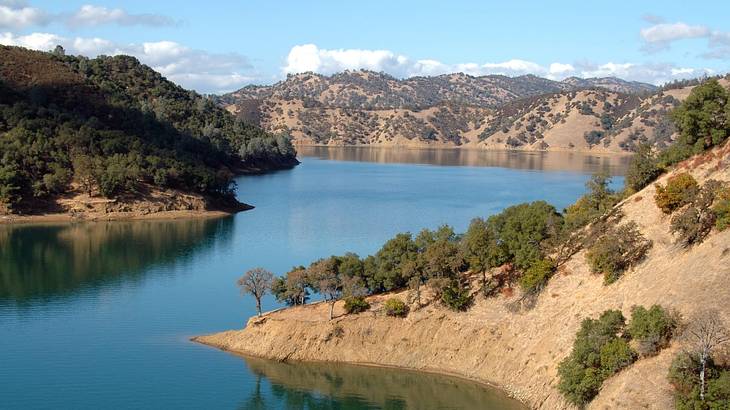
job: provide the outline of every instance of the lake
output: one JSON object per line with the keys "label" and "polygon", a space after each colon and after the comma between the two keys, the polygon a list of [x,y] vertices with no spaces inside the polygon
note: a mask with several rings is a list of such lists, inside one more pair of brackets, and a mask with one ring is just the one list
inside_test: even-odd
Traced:
{"label": "lake", "polygon": [[[627,160],[545,153],[462,153],[458,151],[406,150],[401,152],[373,149],[300,148],[301,165],[295,169],[237,179],[239,198],[257,208],[231,217],[206,220],[111,222],[0,227],[0,409],[68,408],[205,408],[370,409],[474,408],[512,409],[522,407],[497,391],[454,378],[398,370],[327,364],[285,364],[235,356],[187,341],[190,336],[241,327],[254,312],[253,299],[241,296],[234,282],[246,270],[259,265],[280,274],[295,265],[306,264],[320,257],[352,251],[365,255],[375,252],[384,241],[401,231],[417,231],[447,223],[463,232],[472,217],[487,216],[518,202],[546,199],[560,209],[579,198],[591,173],[603,168],[618,176],[613,182],[620,186]],[[271,297],[264,299],[264,309],[279,307]]]}

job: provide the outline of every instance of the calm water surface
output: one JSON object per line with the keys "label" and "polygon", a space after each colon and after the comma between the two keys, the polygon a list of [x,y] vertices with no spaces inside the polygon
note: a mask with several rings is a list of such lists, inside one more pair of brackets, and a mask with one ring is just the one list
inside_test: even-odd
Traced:
{"label": "calm water surface", "polygon": [[[234,282],[246,269],[260,265],[281,274],[295,264],[306,264],[319,257],[351,251],[364,255],[374,252],[386,239],[401,231],[414,231],[447,223],[462,231],[472,217],[489,215],[515,202],[546,199],[561,209],[580,196],[589,174],[599,168],[622,174],[625,164],[575,155],[561,171],[554,159],[519,156],[513,160],[470,157],[426,151],[408,152],[399,157],[375,150],[302,149],[302,165],[292,170],[238,179],[240,199],[256,206],[254,210],[223,219],[210,220],[85,223],[38,226],[0,226],[0,408],[19,409],[49,408],[209,408],[336,409],[521,408],[497,392],[460,379],[402,371],[322,364],[284,364],[242,358],[188,342],[189,336],[242,326],[255,309],[252,300],[240,296]],[[278,306],[270,297],[263,304],[268,309]]]}

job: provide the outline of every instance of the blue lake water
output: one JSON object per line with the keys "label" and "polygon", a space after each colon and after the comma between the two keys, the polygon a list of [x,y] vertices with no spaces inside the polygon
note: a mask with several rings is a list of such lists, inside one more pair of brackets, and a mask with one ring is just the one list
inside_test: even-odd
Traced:
{"label": "blue lake water", "polygon": [[[259,265],[278,273],[320,257],[352,251],[365,255],[376,251],[383,242],[395,234],[448,223],[462,232],[474,216],[488,216],[511,204],[544,198],[561,209],[579,197],[591,172],[602,168],[620,176],[626,162],[593,157],[522,154],[498,157],[467,154],[408,151],[399,156],[387,151],[342,149],[302,149],[301,165],[292,170],[238,178],[239,198],[257,208],[231,217],[209,220],[116,222],[15,226],[0,226],[0,409],[70,408],[285,408],[289,409],[454,408],[521,408],[495,391],[454,378],[403,371],[320,364],[285,364],[242,358],[187,341],[190,336],[241,327],[254,311],[252,299],[241,296],[234,282],[245,270]],[[277,308],[275,300],[266,297],[264,309]]]}

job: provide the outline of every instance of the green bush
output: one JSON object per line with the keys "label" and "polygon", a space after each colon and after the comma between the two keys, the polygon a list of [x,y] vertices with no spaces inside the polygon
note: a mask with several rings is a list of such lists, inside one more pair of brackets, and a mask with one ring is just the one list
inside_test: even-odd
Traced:
{"label": "green bush", "polygon": [[384,307],[387,315],[397,317],[403,317],[407,316],[408,312],[408,306],[404,302],[397,298],[390,298],[384,303]]}
{"label": "green bush", "polygon": [[536,262],[529,268],[525,272],[520,279],[519,283],[525,293],[538,293],[542,290],[554,273],[555,269],[555,265],[551,259],[543,259]]}
{"label": "green bush", "polygon": [[706,399],[711,409],[726,409],[730,408],[730,370],[722,370],[716,378],[709,380],[707,387]]}
{"label": "green bush", "polygon": [[464,285],[457,280],[452,280],[449,285],[443,288],[441,298],[444,305],[456,311],[465,311],[472,304],[473,298],[468,287]]}
{"label": "green bush", "polygon": [[588,251],[586,255],[587,261],[593,272],[603,274],[605,284],[610,284],[618,280],[624,271],[641,260],[652,246],[652,242],[644,237],[639,231],[637,226],[633,221],[612,230],[598,240]]}
{"label": "green bush", "polygon": [[560,378],[558,389],[568,401],[578,406],[583,406],[589,402],[597,395],[604,380],[632,363],[636,360],[637,355],[630,347],[627,341],[621,337],[625,329],[625,318],[619,310],[609,310],[602,313],[598,319],[587,318],[582,322],[570,355],[559,364],[558,373]]}
{"label": "green bush", "polygon": [[601,370],[609,375],[614,374],[633,363],[637,358],[637,353],[629,346],[628,342],[624,339],[615,338],[602,346],[599,354],[600,356]]}
{"label": "green bush", "polygon": [[670,232],[678,236],[678,241],[682,246],[687,247],[696,244],[701,243],[710,232],[716,223],[717,215],[711,207],[714,202],[721,185],[718,181],[710,180],[703,185],[699,192],[692,200],[689,206],[683,209],[672,218],[670,228]]}
{"label": "green bush", "polygon": [[637,151],[632,158],[625,177],[625,185],[630,193],[637,192],[647,186],[652,182],[660,175],[662,171],[654,154],[651,145],[643,143],[638,146]]}
{"label": "green bush", "polygon": [[656,193],[654,198],[656,204],[664,213],[669,214],[685,205],[690,203],[699,192],[699,186],[696,180],[688,173],[680,173],[670,178],[665,187],[660,184],[656,184]]}
{"label": "green bush", "polygon": [[609,187],[611,180],[607,173],[598,173],[593,175],[586,185],[588,192],[577,201],[565,209],[564,214],[564,229],[569,233],[590,224],[613,208],[616,203],[621,199],[619,195]]}
{"label": "green bush", "polygon": [[730,187],[725,187],[718,192],[717,197],[717,201],[712,210],[715,215],[715,225],[718,230],[722,231],[730,227]]}
{"label": "green bush", "polygon": [[366,311],[370,308],[370,304],[366,301],[364,297],[349,297],[345,299],[344,308],[347,314],[355,314],[360,313]]}
{"label": "green bush", "polygon": [[665,309],[659,305],[654,305],[647,309],[642,306],[634,306],[631,311],[631,320],[628,327],[628,333],[633,339],[637,341],[639,353],[643,356],[649,356],[657,354],[660,349],[667,346],[677,325],[677,320]]}

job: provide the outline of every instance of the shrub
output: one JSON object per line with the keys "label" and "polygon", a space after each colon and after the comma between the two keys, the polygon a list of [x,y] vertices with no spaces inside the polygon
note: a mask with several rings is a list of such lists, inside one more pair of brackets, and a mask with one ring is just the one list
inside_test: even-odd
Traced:
{"label": "shrub", "polygon": [[633,363],[637,357],[637,353],[631,348],[626,340],[617,338],[615,338],[602,346],[599,353],[600,357],[601,370],[609,375],[614,374]]}
{"label": "shrub", "polygon": [[525,293],[538,293],[542,290],[554,273],[555,269],[555,265],[551,259],[543,259],[536,262],[529,268],[525,272],[520,279],[519,283]]}
{"label": "shrub", "polygon": [[690,206],[684,209],[672,218],[670,228],[670,232],[678,235],[678,241],[682,246],[687,247],[696,244],[701,243],[709,233],[715,224],[716,218],[716,214],[711,208],[716,196],[716,192],[720,189],[720,183],[711,179],[703,185],[699,193],[692,201]]}
{"label": "shrub", "polygon": [[712,210],[715,216],[715,225],[718,230],[722,231],[730,227],[730,187],[725,187],[720,190],[717,195],[717,203],[713,206]]}
{"label": "shrub", "polygon": [[587,318],[582,322],[570,355],[560,363],[558,370],[560,379],[558,389],[568,401],[578,406],[583,406],[590,401],[597,395],[604,380],[634,362],[637,356],[626,341],[620,337],[625,327],[625,319],[619,310],[609,310],[602,313],[598,319]]}
{"label": "shrub", "polygon": [[700,398],[700,384],[698,376],[701,370],[700,359],[683,351],[674,357],[669,370],[668,378],[675,390],[675,407],[682,410],[709,409],[727,409],[730,402],[730,370],[718,367],[710,358],[706,370],[706,389],[704,401]]}
{"label": "shrub", "polygon": [[696,180],[688,173],[681,173],[669,178],[666,187],[656,184],[656,188],[655,201],[657,205],[665,214],[670,214],[677,209],[691,202],[694,197],[699,193],[699,186]]}
{"label": "shrub", "polygon": [[611,210],[614,206],[621,199],[619,195],[609,187],[611,180],[608,174],[604,173],[598,173],[593,175],[586,185],[588,192],[577,201],[565,209],[564,214],[564,230],[569,233],[585,226],[593,222]]}
{"label": "shrub", "polygon": [[652,246],[652,242],[644,237],[639,231],[637,226],[633,221],[612,230],[598,240],[588,251],[586,255],[587,261],[593,272],[603,274],[605,284],[610,284],[616,281],[624,271],[641,260]]}
{"label": "shrub", "polygon": [[456,311],[465,311],[472,304],[473,298],[468,287],[463,285],[457,280],[453,280],[442,290],[441,300],[444,304],[446,306]]}
{"label": "shrub", "polygon": [[656,157],[653,153],[651,145],[643,143],[638,146],[636,154],[633,156],[625,177],[625,187],[631,192],[637,192],[647,186],[657,178],[661,173],[661,169],[658,164]]}
{"label": "shrub", "polygon": [[699,359],[685,352],[682,352],[674,357],[669,370],[668,379],[674,388],[677,396],[686,396],[691,394],[692,390],[696,387],[698,380],[697,374],[699,374],[701,365]]}
{"label": "shrub", "polygon": [[360,313],[366,311],[370,308],[370,304],[366,301],[364,297],[349,297],[345,299],[344,308],[347,314],[355,314]]}
{"label": "shrub", "polygon": [[655,355],[662,348],[667,346],[677,325],[677,320],[665,309],[658,305],[654,305],[647,309],[642,306],[636,306],[631,309],[631,320],[628,327],[628,333],[633,339],[637,341],[639,353],[643,356],[648,356]]}
{"label": "shrub", "polygon": [[706,400],[712,409],[716,408],[727,409],[730,405],[730,370],[722,370],[716,378],[709,380],[707,388]]}
{"label": "shrub", "polygon": [[385,311],[388,316],[401,317],[405,317],[408,313],[408,307],[404,302],[397,298],[389,298],[384,304]]}

